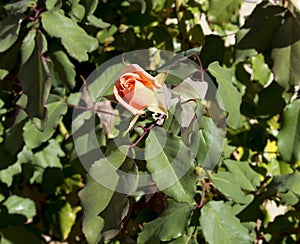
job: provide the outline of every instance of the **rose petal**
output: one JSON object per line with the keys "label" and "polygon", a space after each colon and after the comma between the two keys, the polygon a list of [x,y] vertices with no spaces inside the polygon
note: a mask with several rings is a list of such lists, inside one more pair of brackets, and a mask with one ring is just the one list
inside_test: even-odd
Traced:
{"label": "rose petal", "polygon": [[[148,88],[141,83],[140,81],[136,81],[135,86],[134,92],[132,97],[129,103],[131,105],[135,108],[138,109],[144,109],[146,108],[153,102],[154,98],[154,92],[153,90]],[[124,100],[126,100],[125,98]]]}
{"label": "rose petal", "polygon": [[139,65],[135,64],[129,64],[125,66],[121,73],[121,77],[123,74],[130,73],[135,73],[139,75],[140,77],[140,79],[139,80],[143,82],[145,85],[146,86],[150,88],[159,88],[161,85],[154,79],[156,78],[152,76],[148,73],[142,68]]}
{"label": "rose petal", "polygon": [[117,87],[118,86],[114,86],[113,91],[114,94],[116,99],[122,106],[133,114],[135,115],[140,114],[140,115],[145,113],[144,110],[139,110],[134,108],[125,101],[122,98],[119,94]]}

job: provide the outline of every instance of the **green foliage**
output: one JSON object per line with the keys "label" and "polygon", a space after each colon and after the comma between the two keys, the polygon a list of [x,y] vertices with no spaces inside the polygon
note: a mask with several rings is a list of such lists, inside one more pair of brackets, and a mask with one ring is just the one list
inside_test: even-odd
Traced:
{"label": "green foliage", "polygon": [[[210,201],[201,209],[201,213],[200,222],[203,229],[203,233],[205,237],[209,243],[252,243],[251,238],[247,230],[234,215],[230,207],[226,206],[222,201]],[[218,235],[214,235],[217,231]]]}
{"label": "green foliage", "polygon": [[[137,1],[39,0],[0,1],[0,243],[34,243],[57,242],[80,243],[250,243],[254,242],[275,243],[298,243],[300,239],[299,231],[300,191],[300,107],[299,84],[300,76],[300,13],[296,1],[261,1],[247,18],[241,15],[242,0]],[[106,102],[111,98],[113,84],[123,68],[119,55],[124,54],[125,63],[144,64],[148,72],[159,73],[167,69],[169,73],[165,82],[170,95],[169,117],[162,121],[155,121],[150,112],[138,117],[124,138],[130,119],[121,120],[119,107]],[[160,49],[181,53],[185,59],[177,60],[155,51]],[[127,59],[127,52],[149,48],[150,52]],[[285,211],[278,215],[270,208],[272,204]],[[188,59],[196,68],[190,73]],[[98,67],[91,77],[83,82]]]}

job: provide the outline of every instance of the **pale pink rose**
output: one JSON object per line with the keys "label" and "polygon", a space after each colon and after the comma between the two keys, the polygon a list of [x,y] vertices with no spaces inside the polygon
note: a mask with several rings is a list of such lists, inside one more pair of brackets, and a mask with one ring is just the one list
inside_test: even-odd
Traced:
{"label": "pale pink rose", "polygon": [[114,85],[113,92],[116,99],[120,104],[134,115],[141,114],[145,114],[145,109],[150,107],[157,103],[155,93],[161,87],[161,83],[143,69],[137,64],[130,64],[125,66],[119,77],[116,81]]}

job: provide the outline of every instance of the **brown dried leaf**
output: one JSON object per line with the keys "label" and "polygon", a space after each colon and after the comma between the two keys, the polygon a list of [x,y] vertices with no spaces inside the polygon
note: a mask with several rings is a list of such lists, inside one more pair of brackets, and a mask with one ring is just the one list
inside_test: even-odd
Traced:
{"label": "brown dried leaf", "polygon": [[112,106],[111,105],[111,101],[107,100],[103,101],[94,103],[94,110],[96,111],[99,118],[102,124],[105,135],[109,138],[111,137],[111,133],[112,127],[115,121],[115,112]]}

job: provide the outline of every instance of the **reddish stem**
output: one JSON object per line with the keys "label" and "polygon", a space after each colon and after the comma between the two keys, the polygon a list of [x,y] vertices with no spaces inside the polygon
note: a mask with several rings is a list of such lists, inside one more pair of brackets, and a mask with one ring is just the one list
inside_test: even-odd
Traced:
{"label": "reddish stem", "polygon": [[197,206],[197,208],[200,208],[201,209],[203,205],[205,197],[205,193],[207,185],[208,184],[204,181],[202,185],[202,193],[201,197],[200,202]]}
{"label": "reddish stem", "polygon": [[196,58],[198,62],[200,67],[199,72],[201,75],[201,80],[204,80],[204,71],[202,63],[200,57],[197,55],[195,55],[195,59]]}
{"label": "reddish stem", "polygon": [[106,111],[92,108],[90,108],[78,105],[70,104],[66,102],[64,103],[68,104],[66,105],[75,109],[87,111],[104,113],[114,116],[119,117],[119,115]]}
{"label": "reddish stem", "polygon": [[[131,143],[130,147],[135,147],[144,137],[156,124],[157,123],[152,123],[150,126],[145,128],[146,127],[142,127],[140,126],[143,130],[143,132],[141,136],[132,144]],[[157,120],[159,120],[163,118],[164,116],[162,113],[158,118]]]}

